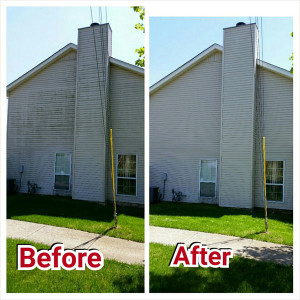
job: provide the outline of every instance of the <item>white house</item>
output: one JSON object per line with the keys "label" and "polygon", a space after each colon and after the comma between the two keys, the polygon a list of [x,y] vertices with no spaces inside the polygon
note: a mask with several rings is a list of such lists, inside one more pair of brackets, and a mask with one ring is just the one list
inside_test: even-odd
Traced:
{"label": "white house", "polygon": [[21,193],[28,193],[28,182],[38,185],[37,194],[51,194],[68,195],[75,199],[103,202],[112,198],[111,157],[109,139],[109,129],[113,129],[115,175],[117,202],[144,204],[144,70],[140,68],[112,57],[112,32],[109,24],[101,24],[93,23],[90,27],[78,29],[78,45],[69,44],[7,86],[8,106],[7,145],[7,177],[16,179]]}
{"label": "white house", "polygon": [[[159,187],[165,201],[172,201],[172,189],[185,195],[181,201],[198,203],[202,202],[216,204],[220,206],[245,208],[262,207],[264,203],[263,188],[263,172],[262,137],[266,136],[267,195],[268,207],[291,210],[293,206],[293,79],[290,72],[260,60],[258,56],[258,27],[254,24],[238,23],[235,27],[225,28],[223,34],[223,46],[214,44],[159,81],[150,88],[150,185]],[[163,173],[167,173],[167,181],[163,180]]]}

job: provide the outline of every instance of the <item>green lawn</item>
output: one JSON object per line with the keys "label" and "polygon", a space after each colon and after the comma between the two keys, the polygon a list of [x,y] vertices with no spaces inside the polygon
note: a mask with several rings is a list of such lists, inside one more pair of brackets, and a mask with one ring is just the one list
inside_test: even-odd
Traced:
{"label": "green lawn", "polygon": [[156,226],[176,228],[229,235],[289,245],[293,245],[293,218],[291,214],[275,212],[273,211],[269,213],[269,234],[264,233],[265,226],[264,223],[264,215],[263,211],[258,211],[252,212],[242,209],[224,208],[214,205],[183,203],[170,203],[165,202],[156,204],[150,206],[150,225]]}
{"label": "green lawn", "polygon": [[73,270],[71,271],[62,270],[51,271],[53,270],[44,271],[37,269],[26,271],[21,271],[16,269],[16,250],[17,244],[30,244],[34,246],[38,249],[48,249],[51,247],[41,244],[33,243],[27,240],[7,239],[7,292],[10,293],[130,293],[140,293],[144,292],[144,266],[130,265],[124,263],[120,263],[113,260],[104,260],[104,267],[96,272],[89,269],[82,271]]}
{"label": "green lawn", "polygon": [[229,269],[201,268],[185,268],[181,266],[178,268],[172,268],[168,266],[172,256],[175,247],[156,244],[150,244],[150,292],[187,293],[187,292],[200,293],[287,293],[293,293],[293,270],[291,266],[287,266],[277,265],[270,262],[263,262],[237,257],[230,259]]}
{"label": "green lawn", "polygon": [[120,238],[142,242],[144,241],[144,208],[119,206],[117,207],[118,217],[118,228],[114,230],[113,205],[111,204],[106,206],[96,203],[77,200],[73,200],[69,197],[38,195],[16,194],[18,195],[8,196],[7,201],[7,218],[18,220],[40,223],[92,232]]}

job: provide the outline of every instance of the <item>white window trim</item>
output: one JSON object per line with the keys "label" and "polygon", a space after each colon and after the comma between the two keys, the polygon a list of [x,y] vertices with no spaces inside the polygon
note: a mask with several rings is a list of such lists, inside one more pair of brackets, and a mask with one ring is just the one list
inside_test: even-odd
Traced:
{"label": "white window trim", "polygon": [[[71,180],[72,168],[71,170],[72,166],[72,154],[71,152],[67,152],[61,151],[63,152],[55,152],[54,157],[54,175],[53,186],[53,190],[58,191],[70,191],[71,189]],[[68,176],[69,176],[69,186],[68,190],[62,189],[56,189],[55,186],[55,180],[56,172],[55,174],[56,160],[56,155],[58,154],[70,154],[70,174],[64,174]],[[60,175],[62,174],[57,174]]]}
{"label": "white window trim", "polygon": [[[283,197],[282,201],[268,200],[267,198],[267,203],[285,203],[285,160],[278,160],[273,159],[269,160],[266,160],[266,162],[271,161],[278,161],[283,162],[283,183],[281,184],[276,184],[266,183],[266,185],[275,185],[282,186],[283,188],[283,194],[282,199]],[[263,196],[264,194],[264,186],[263,188]]]}
{"label": "white window trim", "polygon": [[[131,197],[137,197],[138,177],[138,155],[133,153],[123,154],[118,153],[117,155],[116,153],[116,195],[120,196]],[[136,156],[136,176],[135,178],[129,177],[119,177],[118,174],[118,156],[121,155],[132,155]],[[122,194],[118,194],[118,178],[125,179],[135,179],[136,181],[136,194],[134,195]]]}
{"label": "white window trim", "polygon": [[[199,183],[198,198],[201,199],[216,199],[217,197],[217,189],[218,171],[218,160],[214,158],[210,158],[204,159],[204,158],[199,160]],[[205,161],[203,160],[215,161],[216,163],[216,176],[215,181],[201,181],[201,161]],[[200,196],[201,188],[201,182],[206,183],[215,183],[215,196],[213,197],[208,197]]]}

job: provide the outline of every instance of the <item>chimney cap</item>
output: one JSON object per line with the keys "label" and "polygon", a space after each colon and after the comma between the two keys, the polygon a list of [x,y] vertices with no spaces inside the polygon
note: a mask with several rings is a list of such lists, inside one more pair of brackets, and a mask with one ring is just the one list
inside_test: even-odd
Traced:
{"label": "chimney cap", "polygon": [[237,24],[236,22],[236,27],[246,25],[244,22],[238,22]]}
{"label": "chimney cap", "polygon": [[89,26],[93,27],[91,26],[99,26],[100,24],[96,22],[94,22]]}

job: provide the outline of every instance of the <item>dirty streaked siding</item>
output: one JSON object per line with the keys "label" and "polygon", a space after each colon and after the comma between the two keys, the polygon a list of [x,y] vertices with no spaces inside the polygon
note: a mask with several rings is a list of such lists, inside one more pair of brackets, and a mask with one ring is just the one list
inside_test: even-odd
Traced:
{"label": "dirty streaked siding", "polygon": [[[124,69],[114,65],[110,65],[110,87],[109,91],[110,97],[110,103],[111,127],[113,131],[114,161],[115,175],[117,171],[117,154],[133,154],[137,155],[137,196],[118,195],[116,196],[117,202],[127,202],[140,204],[144,204],[144,76]],[[111,158],[110,149],[109,149],[107,169],[107,196],[108,200],[112,201]]]}
{"label": "dirty streaked siding", "polygon": [[[105,202],[105,163],[106,159],[105,148],[105,138],[103,122],[106,124],[106,110],[107,102],[104,93],[104,78],[108,72],[108,57],[111,56],[111,44],[110,40],[111,30],[107,23],[102,25],[79,29],[78,36],[77,86],[74,147],[74,157],[73,198],[78,199],[102,202]],[[96,55],[97,51],[97,55],[101,90],[101,95],[99,91],[99,82]],[[93,39],[95,34],[95,43]]]}
{"label": "dirty streaked siding", "polygon": [[[214,52],[213,54],[195,66],[179,76],[162,88],[158,90],[151,95],[150,106],[150,186],[159,186],[161,194],[163,191],[163,185],[162,174],[167,173],[168,177],[166,182],[165,201],[172,201],[172,189],[180,191],[187,196],[182,200],[189,202],[201,202],[218,203],[217,199],[199,198],[199,161],[202,159],[217,159],[219,168],[220,134],[221,88],[222,64],[222,54],[219,52]],[[219,175],[217,179],[219,183]]]}
{"label": "dirty streaked siding", "polygon": [[57,193],[70,194],[71,192],[60,192],[54,190],[54,174],[55,152],[73,152],[74,122],[75,93],[76,85],[76,51],[70,51],[51,65],[20,85],[9,93],[7,133],[7,177],[16,179],[19,186],[19,166],[24,164],[24,172],[22,178],[21,192],[27,192],[27,181],[38,184],[41,188],[37,193],[44,194],[53,194]]}

